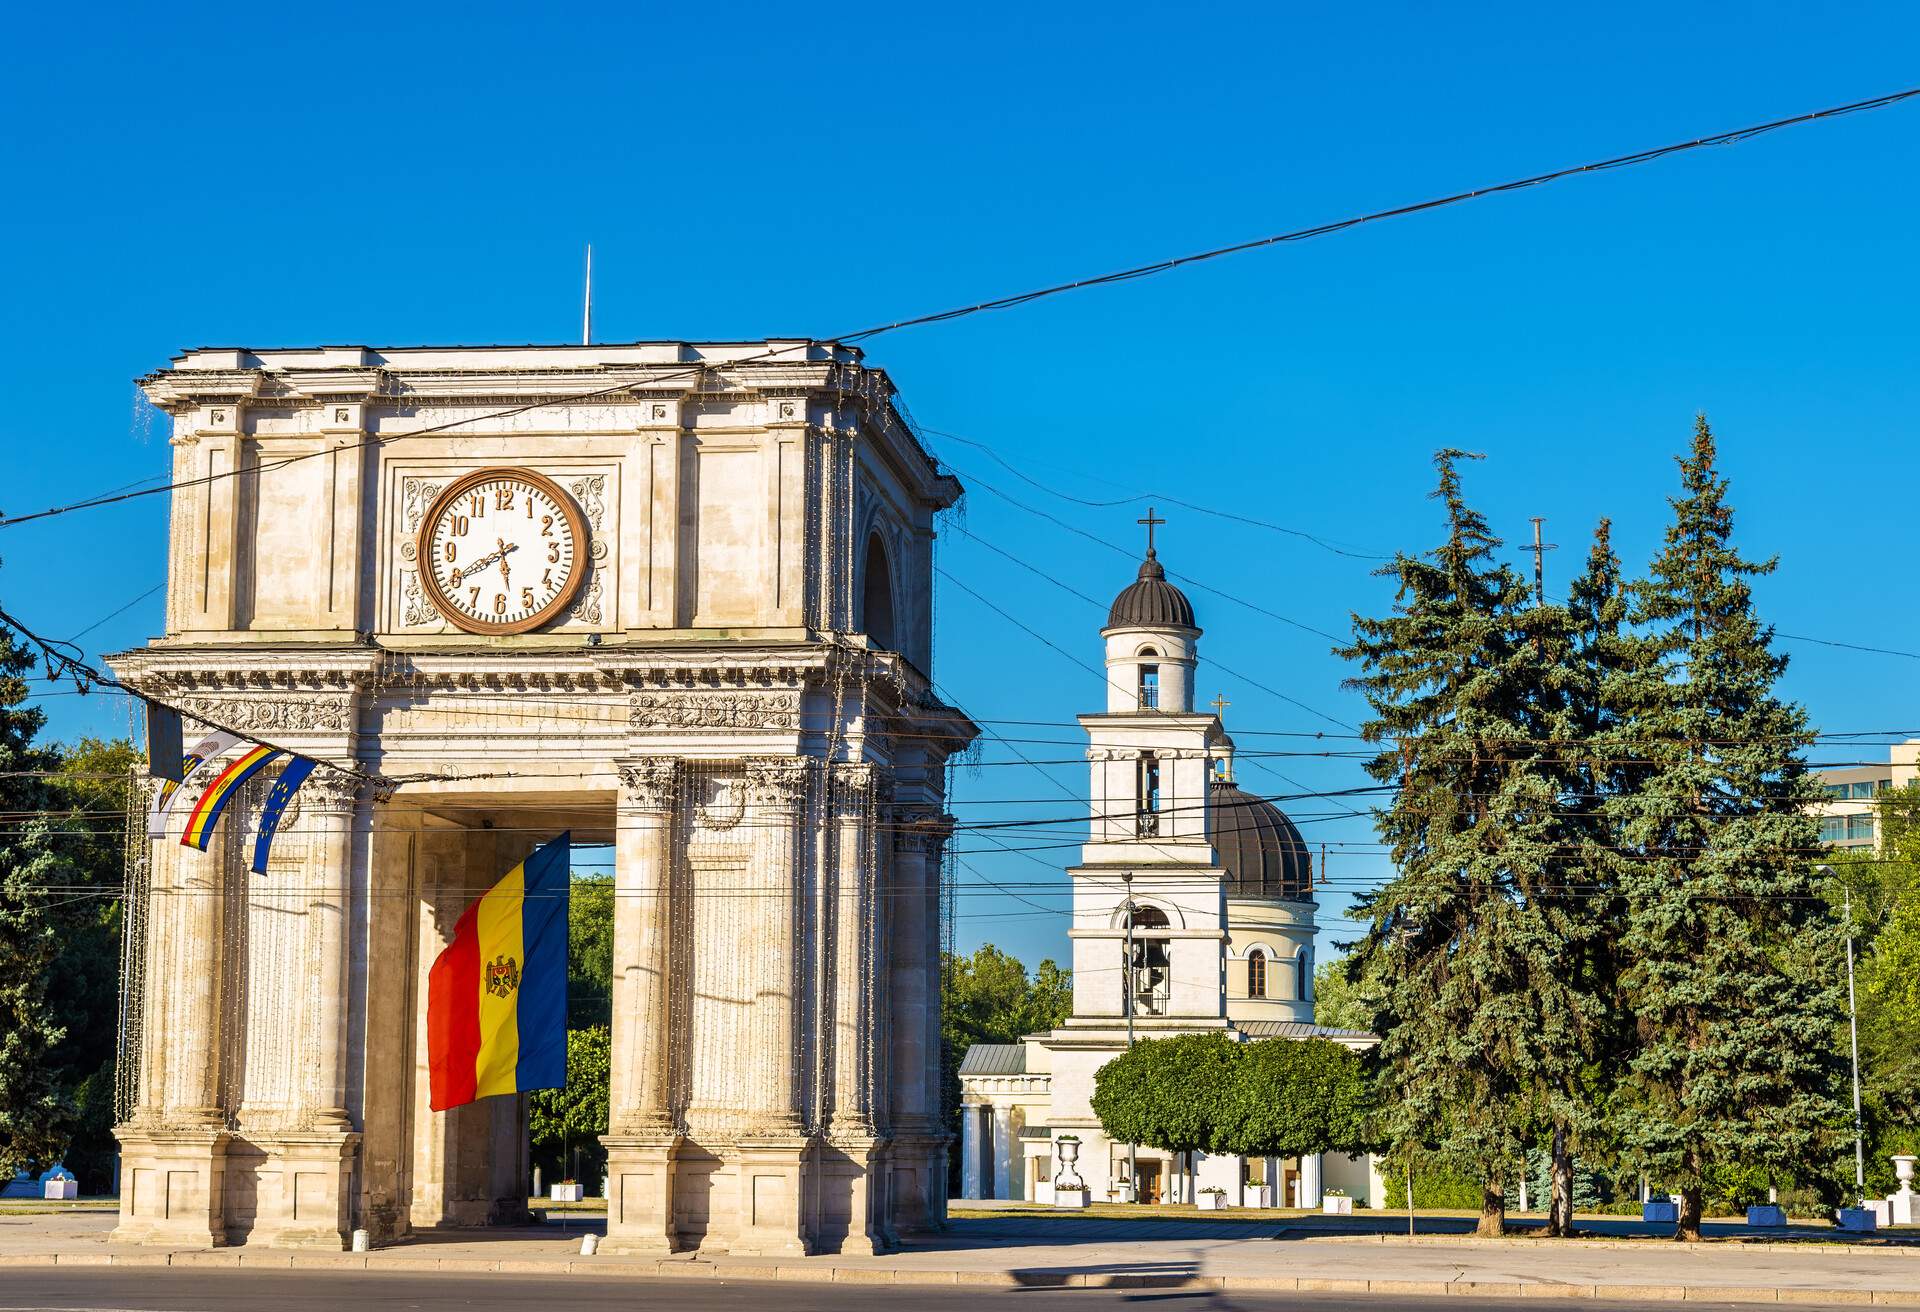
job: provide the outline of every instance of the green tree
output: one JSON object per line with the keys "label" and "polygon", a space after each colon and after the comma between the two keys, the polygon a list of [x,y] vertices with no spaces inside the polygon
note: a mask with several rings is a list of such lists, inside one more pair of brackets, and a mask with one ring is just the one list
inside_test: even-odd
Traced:
{"label": "green tree", "polygon": [[49,786],[59,819],[59,847],[68,862],[76,889],[57,910],[59,946],[50,976],[59,983],[50,994],[54,1018],[66,1033],[54,1052],[58,1078],[76,1109],[77,1123],[63,1162],[80,1178],[83,1192],[104,1193],[110,1186],[116,1144],[112,1136],[118,1016],[119,959],[123,909],[119,894],[124,885],[128,822],[143,823],[133,779],[145,758],[129,741],[86,737],[59,750],[59,763]]}
{"label": "green tree", "polygon": [[597,1168],[605,1160],[598,1136],[607,1132],[609,1123],[610,1029],[606,1025],[569,1029],[567,1039],[567,1085],[564,1089],[538,1090],[529,1096],[529,1140],[536,1152],[566,1175],[572,1173],[575,1153],[582,1162]]}
{"label": "green tree", "polygon": [[1817,827],[1807,808],[1820,796],[1802,757],[1812,738],[1804,713],[1774,692],[1787,660],[1771,650],[1772,631],[1755,614],[1750,581],[1773,571],[1774,561],[1749,561],[1732,546],[1733,518],[1709,426],[1700,416],[1664,545],[1645,580],[1631,585],[1636,657],[1614,676],[1608,698],[1623,720],[1601,745],[1630,765],[1625,785],[1604,803],[1624,849],[1619,875],[1626,919],[1620,939],[1621,983],[1638,1038],[1615,1100],[1618,1133],[1629,1162],[1682,1193],[1679,1237],[1697,1240],[1704,1198],[1716,1167],[1762,1165],[1782,1177],[1826,1156],[1844,1115],[1834,1095],[1841,1073],[1834,1038],[1840,1018],[1838,924],[1805,855],[1816,847]]}
{"label": "green tree", "polygon": [[72,865],[57,849],[55,822],[47,818],[56,801],[46,777],[58,762],[54,754],[33,741],[45,723],[43,711],[23,705],[28,692],[24,676],[35,667],[31,656],[0,629],[0,807],[15,818],[0,828],[0,1177],[20,1168],[43,1168],[59,1160],[69,1143],[75,1116],[69,1089],[63,1085],[56,1048],[66,1035],[54,1012],[49,991],[53,967],[60,954],[59,920],[53,888],[74,880]]}
{"label": "green tree", "polygon": [[1359,1153],[1371,1147],[1367,1126],[1371,1113],[1371,1087],[1359,1055],[1341,1045],[1324,1040],[1269,1039],[1247,1044],[1232,1065],[1232,1078],[1213,1107],[1217,1121],[1208,1145],[1212,1150],[1252,1157],[1301,1157],[1326,1152]]}
{"label": "green tree", "polygon": [[1378,1003],[1370,981],[1353,981],[1348,978],[1345,956],[1324,958],[1315,970],[1313,989],[1314,1023],[1327,1028],[1365,1031],[1373,1024]]}
{"label": "green tree", "polygon": [[1482,1183],[1480,1233],[1503,1231],[1506,1186],[1586,1042],[1584,977],[1566,970],[1566,947],[1585,917],[1565,896],[1566,798],[1575,790],[1563,742],[1576,696],[1567,671],[1572,624],[1565,609],[1535,604],[1517,573],[1494,558],[1500,543],[1463,497],[1457,464],[1467,454],[1447,449],[1436,456],[1447,537],[1425,557],[1398,556],[1380,572],[1398,582],[1398,605],[1384,618],[1354,617],[1355,641],[1340,653],[1362,666],[1350,683],[1365,694],[1374,713],[1362,733],[1381,748],[1366,768],[1395,792],[1375,822],[1395,861],[1394,879],[1358,903],[1369,928],[1349,959],[1349,979],[1380,981],[1374,1028],[1383,1038],[1370,1057],[1380,1076],[1383,1130],[1399,1152],[1429,1144],[1478,1174]]}
{"label": "green tree", "polygon": [[[1878,850],[1835,851],[1827,859],[1839,876],[1828,900],[1837,908],[1850,906],[1858,958],[1856,995],[1866,1136],[1867,1193],[1882,1196],[1894,1187],[1889,1155],[1920,1149],[1920,1016],[1920,783],[1911,783],[1876,797],[1880,840]],[[1839,1172],[1850,1183],[1853,1165],[1848,1159]]]}
{"label": "green tree", "polygon": [[611,1024],[612,949],[615,896],[613,879],[603,876],[577,876],[571,881],[569,904],[568,1010],[570,1027]]}
{"label": "green tree", "polygon": [[1149,1146],[1185,1156],[1188,1169],[1187,1197],[1192,1198],[1192,1153],[1218,1149],[1218,1133],[1225,1120],[1225,1102],[1237,1079],[1244,1047],[1217,1031],[1139,1042],[1106,1063],[1095,1074],[1091,1106],[1108,1137],[1116,1142]]}

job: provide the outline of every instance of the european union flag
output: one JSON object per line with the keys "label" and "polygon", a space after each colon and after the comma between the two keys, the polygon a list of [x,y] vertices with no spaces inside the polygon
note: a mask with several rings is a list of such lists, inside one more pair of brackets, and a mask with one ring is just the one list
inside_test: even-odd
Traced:
{"label": "european union flag", "polygon": [[263,805],[251,869],[256,874],[265,875],[271,844],[284,811],[297,790],[318,765],[317,761],[296,755],[284,768]]}

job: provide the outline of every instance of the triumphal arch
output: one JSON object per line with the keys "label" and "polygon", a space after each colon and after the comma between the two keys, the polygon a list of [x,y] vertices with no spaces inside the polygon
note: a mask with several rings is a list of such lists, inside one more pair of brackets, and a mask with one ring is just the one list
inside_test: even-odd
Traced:
{"label": "triumphal arch", "polygon": [[534,847],[560,832],[612,846],[615,880],[607,1246],[614,1251],[726,1250],[762,1254],[875,1249],[943,1221],[947,1132],[939,1117],[938,955],[944,764],[977,730],[930,686],[934,517],[960,495],[903,423],[889,379],[852,348],[798,341],[562,347],[190,350],[141,384],[172,421],[173,477],[165,635],[111,660],[126,683],[202,725],[237,730],[327,763],[296,794],[261,875],[248,869],[268,771],[228,811],[205,854],[180,844],[180,810],[147,847],[127,1059],[138,1067],[122,1122],[122,1240],[339,1247],[356,1228],[382,1243],[426,1227],[506,1222],[525,1215],[525,1094],[434,1113],[427,1098],[426,973],[464,906]]}

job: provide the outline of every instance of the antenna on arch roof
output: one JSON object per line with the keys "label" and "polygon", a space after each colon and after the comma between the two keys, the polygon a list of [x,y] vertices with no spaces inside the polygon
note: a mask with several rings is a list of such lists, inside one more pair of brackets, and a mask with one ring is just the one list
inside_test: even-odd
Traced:
{"label": "antenna on arch roof", "polygon": [[590,242],[586,248],[585,283],[581,345],[590,345],[592,338],[592,248]]}

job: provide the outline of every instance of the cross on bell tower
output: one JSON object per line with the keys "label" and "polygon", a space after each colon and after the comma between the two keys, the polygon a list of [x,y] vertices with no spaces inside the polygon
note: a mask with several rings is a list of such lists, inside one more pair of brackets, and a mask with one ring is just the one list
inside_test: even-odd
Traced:
{"label": "cross on bell tower", "polygon": [[1155,508],[1149,505],[1148,513],[1146,517],[1136,520],[1137,523],[1145,526],[1147,531],[1147,549],[1146,554],[1149,559],[1155,558],[1156,554],[1154,544],[1154,528],[1167,522],[1164,518],[1156,517]]}

